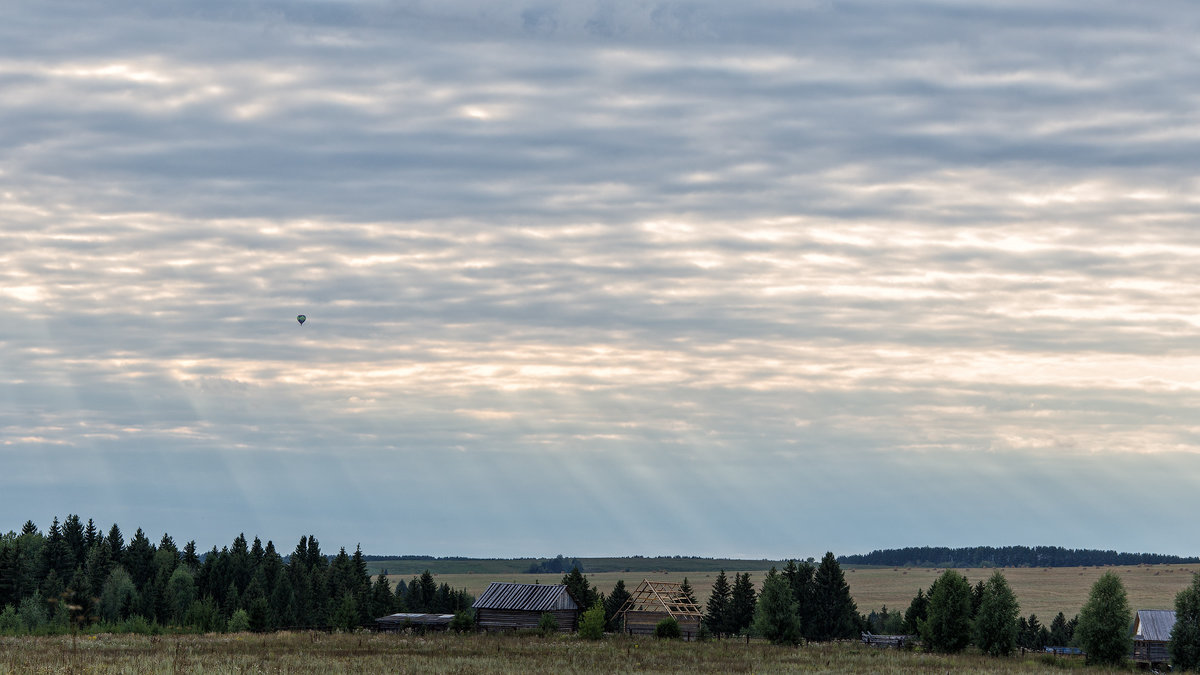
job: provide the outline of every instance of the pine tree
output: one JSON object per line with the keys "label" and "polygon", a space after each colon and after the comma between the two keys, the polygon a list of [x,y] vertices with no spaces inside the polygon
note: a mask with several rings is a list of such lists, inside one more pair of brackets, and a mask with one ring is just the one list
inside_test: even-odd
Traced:
{"label": "pine tree", "polygon": [[1177,594],[1175,600],[1176,621],[1172,629],[1168,646],[1173,667],[1183,670],[1200,670],[1200,575],[1194,575],[1192,584]]}
{"label": "pine tree", "polygon": [[1120,665],[1132,649],[1132,639],[1128,631],[1132,618],[1123,584],[1114,572],[1107,572],[1094,583],[1087,601],[1079,614],[1079,624],[1077,630],[1080,645],[1088,656],[1088,661],[1106,665]]}
{"label": "pine tree", "polygon": [[1019,614],[1019,606],[1006,578],[997,570],[984,586],[980,603],[974,622],[974,642],[984,653],[993,656],[1008,656],[1015,650],[1017,638],[1017,621]]}
{"label": "pine tree", "polygon": [[721,570],[713,585],[711,593],[706,605],[706,613],[703,620],[709,631],[718,636],[723,636],[731,634],[731,588],[724,570]]}

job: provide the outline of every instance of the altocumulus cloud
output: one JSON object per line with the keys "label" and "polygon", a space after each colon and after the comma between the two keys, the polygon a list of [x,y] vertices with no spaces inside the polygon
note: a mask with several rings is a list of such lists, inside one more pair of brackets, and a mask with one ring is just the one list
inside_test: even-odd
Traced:
{"label": "altocumulus cloud", "polygon": [[[901,545],[1048,544],[1188,553],[1197,508],[1200,238],[1197,229],[1196,9],[1185,3],[832,3],[367,3],[40,3],[15,10],[0,30],[0,312],[0,483],[8,525],[73,512],[219,545],[243,530],[285,542],[304,533],[371,552],[498,555],[615,553],[803,556]],[[1133,502],[1170,515],[1161,530],[1112,527],[1138,518]],[[1063,527],[1049,536],[1038,529],[1051,513]]]}

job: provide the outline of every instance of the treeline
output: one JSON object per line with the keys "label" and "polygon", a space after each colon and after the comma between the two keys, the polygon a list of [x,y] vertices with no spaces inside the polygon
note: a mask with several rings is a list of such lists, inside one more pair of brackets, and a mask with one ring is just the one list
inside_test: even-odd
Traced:
{"label": "treeline", "polygon": [[261,631],[294,628],[328,628],[351,629],[398,611],[451,613],[469,608],[474,598],[445,584],[438,586],[429,572],[392,587],[382,574],[373,583],[360,548],[350,555],[342,548],[336,556],[326,556],[313,536],[302,537],[292,553],[284,558],[269,540],[265,545],[256,536],[252,544],[241,534],[230,545],[198,556],[193,540],[180,549],[167,533],[154,545],[139,527],[128,543],[116,523],[104,534],[89,519],[85,525],[77,515],[70,515],[60,524],[57,518],[44,534],[29,520],[20,531],[0,536],[0,632],[56,632],[72,627],[100,627],[119,630],[133,626],[144,631],[167,626],[206,632],[229,630]]}
{"label": "treeline", "polygon": [[993,547],[984,546],[959,548],[937,547],[912,547],[899,549],[877,550],[867,554],[839,556],[841,564],[864,565],[927,567],[1062,567],[1151,564],[1184,564],[1200,562],[1200,558],[1144,553],[1120,553],[1110,550],[1074,549],[1050,546],[1027,547],[1023,546]]}
{"label": "treeline", "polygon": [[532,562],[526,571],[531,574],[551,574],[566,573],[572,570],[586,571],[581,563],[578,559],[568,559],[559,553],[555,558],[546,560],[536,560]]}

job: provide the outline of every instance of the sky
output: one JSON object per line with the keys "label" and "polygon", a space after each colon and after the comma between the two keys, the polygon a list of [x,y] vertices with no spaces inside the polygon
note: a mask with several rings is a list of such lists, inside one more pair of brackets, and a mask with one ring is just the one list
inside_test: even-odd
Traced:
{"label": "sky", "polygon": [[492,557],[635,555],[807,557],[910,546],[1042,545],[1200,555],[1200,326],[1200,8],[1189,2],[978,1],[328,0],[43,1],[5,8],[0,44],[0,532],[71,515],[212,548],[246,532],[287,551],[309,533],[328,551]]}

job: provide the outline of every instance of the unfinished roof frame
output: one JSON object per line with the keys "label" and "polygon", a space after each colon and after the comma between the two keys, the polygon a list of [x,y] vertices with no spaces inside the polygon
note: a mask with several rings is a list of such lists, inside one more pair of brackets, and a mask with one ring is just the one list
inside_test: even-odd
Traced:
{"label": "unfinished roof frame", "polygon": [[687,597],[682,590],[682,584],[676,582],[652,581],[644,579],[618,611],[617,615],[624,620],[629,612],[665,613],[678,621],[685,620],[698,622],[703,619],[703,613],[698,604]]}

